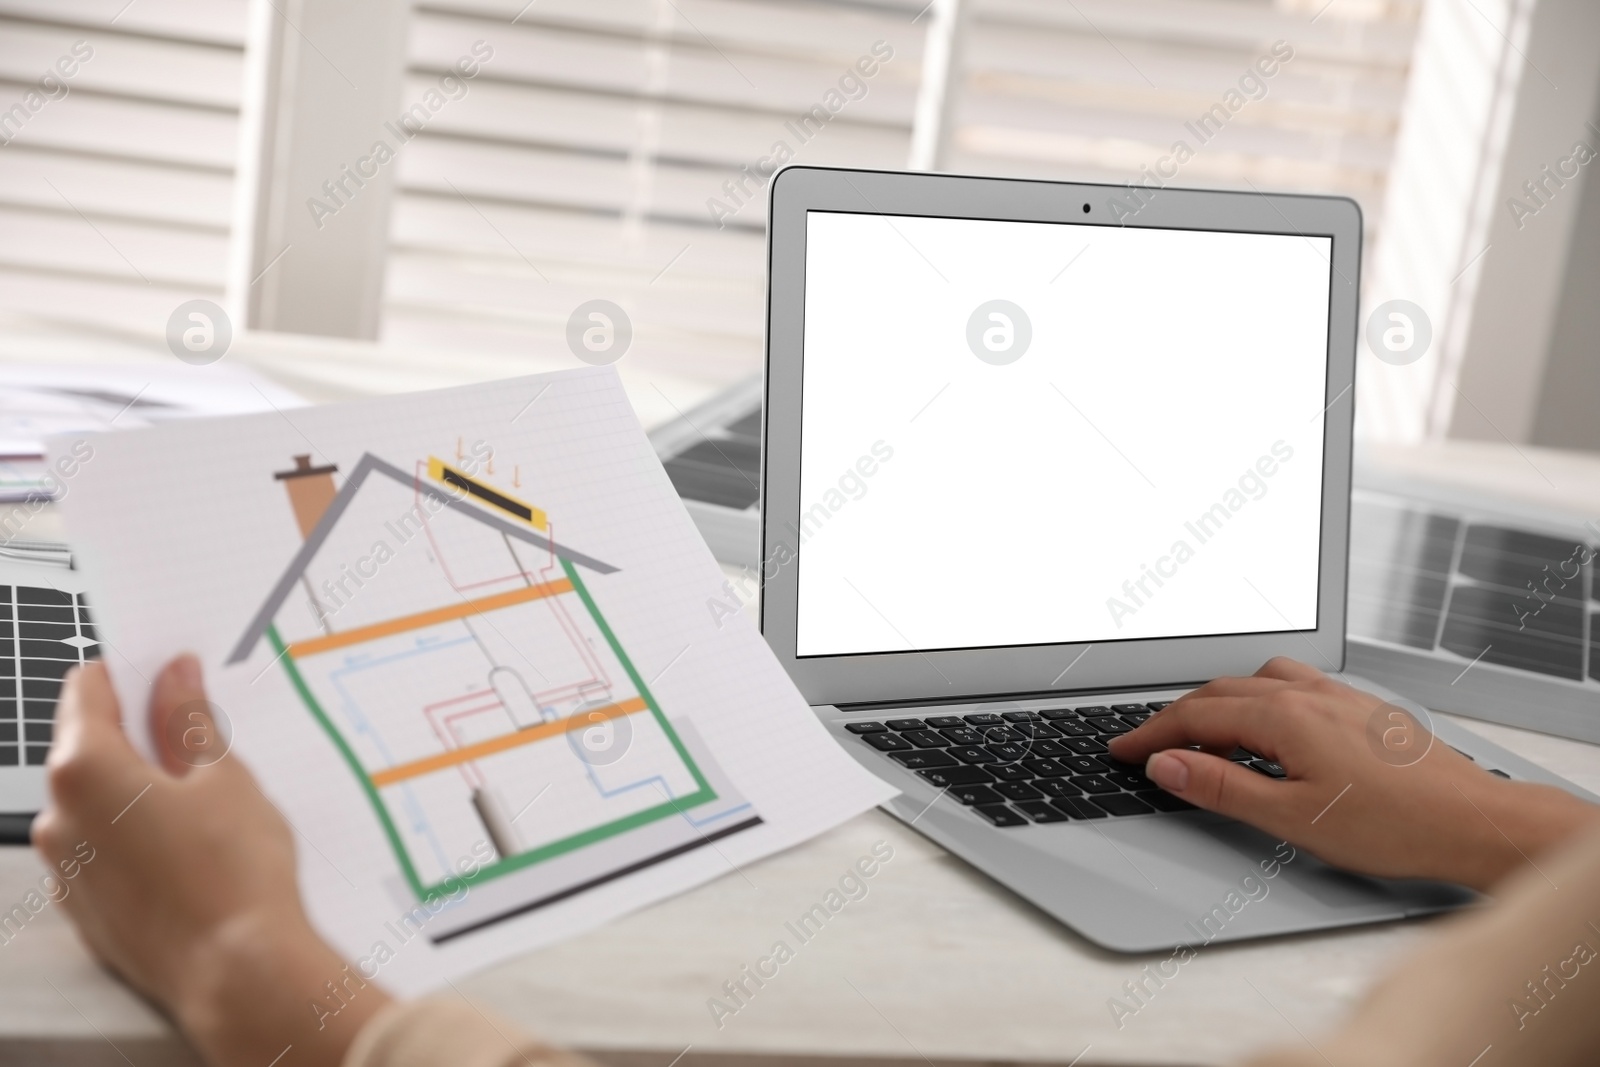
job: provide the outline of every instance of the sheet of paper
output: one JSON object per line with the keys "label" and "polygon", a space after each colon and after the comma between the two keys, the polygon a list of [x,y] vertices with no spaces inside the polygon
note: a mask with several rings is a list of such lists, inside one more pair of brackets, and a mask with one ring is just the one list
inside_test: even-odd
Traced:
{"label": "sheet of paper", "polygon": [[[148,681],[175,652],[193,649],[205,663],[210,697],[232,726],[234,747],[297,831],[303,890],[318,927],[369,976],[408,994],[651,903],[817,834],[894,795],[831,742],[743,612],[729,613],[723,576],[668,481],[609,367],[357,403],[169,425],[88,438],[92,452],[70,480],[63,504],[133,739],[148,750],[143,721]],[[51,438],[52,457],[85,447],[80,438]]]}

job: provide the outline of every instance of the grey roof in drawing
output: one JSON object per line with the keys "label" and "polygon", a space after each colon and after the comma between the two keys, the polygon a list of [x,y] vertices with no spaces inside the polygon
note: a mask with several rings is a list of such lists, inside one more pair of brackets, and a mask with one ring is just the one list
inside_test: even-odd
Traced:
{"label": "grey roof in drawing", "polygon": [[364,452],[310,534],[287,566],[225,662],[231,664],[242,661],[250,655],[315,554],[321,547],[352,499],[371,474],[378,474],[440,501],[443,505],[492,528],[506,536],[555,553],[557,557],[601,574],[615,573],[619,568],[557,544],[527,527],[504,520],[431,485],[418,481],[415,476],[369,453]]}

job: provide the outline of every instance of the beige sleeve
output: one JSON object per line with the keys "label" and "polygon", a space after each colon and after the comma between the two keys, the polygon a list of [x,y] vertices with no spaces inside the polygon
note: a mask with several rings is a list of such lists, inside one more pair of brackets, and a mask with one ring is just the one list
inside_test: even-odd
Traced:
{"label": "beige sleeve", "polygon": [[594,1062],[580,1055],[554,1049],[502,1019],[494,1018],[459,998],[441,997],[414,1001],[395,1001],[369,1020],[357,1036],[344,1059],[343,1067],[595,1067]]}
{"label": "beige sleeve", "polygon": [[1250,1060],[1251,1067],[1324,1067],[1328,1062],[1376,1067],[1493,1067],[1500,1064],[1535,1064],[1552,1067],[1595,1063],[1600,1044],[1600,835],[1588,835],[1562,851],[1537,857],[1496,892],[1500,902],[1447,921],[1432,942],[1379,982],[1339,1033]]}

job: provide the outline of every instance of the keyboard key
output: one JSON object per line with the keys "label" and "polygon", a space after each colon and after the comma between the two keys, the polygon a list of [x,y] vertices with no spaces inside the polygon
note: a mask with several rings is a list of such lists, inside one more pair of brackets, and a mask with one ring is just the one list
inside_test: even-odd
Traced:
{"label": "keyboard key", "polygon": [[1195,810],[1194,806],[1168,793],[1157,789],[1133,793],[1137,798],[1152,806],[1158,811],[1167,812]]}
{"label": "keyboard key", "polygon": [[995,790],[1008,799],[1014,801],[1043,799],[1045,794],[1026,782],[1008,782],[994,786]]}
{"label": "keyboard key", "polygon": [[1020,763],[996,763],[985,765],[985,769],[1000,781],[1024,781],[1033,778],[1033,772]]}
{"label": "keyboard key", "polygon": [[1096,755],[1108,753],[1108,748],[1096,738],[1086,737],[1075,737],[1064,740],[1063,744],[1073,752],[1080,755]]}
{"label": "keyboard key", "polygon": [[1119,788],[1100,775],[1089,774],[1071,777],[1070,781],[1088,794],[1106,794],[1119,792]]}
{"label": "keyboard key", "polygon": [[965,805],[971,805],[1002,803],[1004,798],[990,786],[981,784],[954,786],[949,788],[948,795]]}
{"label": "keyboard key", "polygon": [[917,771],[918,775],[937,788],[943,789],[958,785],[967,786],[993,783],[994,779],[984,769],[976,767],[958,766],[950,768],[924,769]]}
{"label": "keyboard key", "polygon": [[973,808],[975,812],[996,826],[1001,827],[1015,827],[1028,825],[1028,821],[1003,804],[978,806]]}
{"label": "keyboard key", "polygon": [[1098,715],[1107,715],[1111,713],[1111,708],[1101,705],[1090,706],[1080,707],[1076,709],[1079,716],[1084,717]]}
{"label": "keyboard key", "polygon": [[1126,816],[1152,813],[1154,808],[1133,796],[1126,794],[1119,793],[1110,795],[1089,797],[1090,802],[1102,808],[1113,816]]}
{"label": "keyboard key", "polygon": [[1028,742],[1027,746],[1032,753],[1038,756],[1057,757],[1072,754],[1072,750],[1058,739],[1045,739]]}
{"label": "keyboard key", "polygon": [[931,728],[938,728],[938,729],[959,727],[963,726],[963,720],[958,716],[934,716],[926,719],[926,725]]}
{"label": "keyboard key", "polygon": [[1263,759],[1258,759],[1248,764],[1253,770],[1276,779],[1282,779],[1286,777],[1286,773],[1279,763]]}
{"label": "keyboard key", "polygon": [[1064,721],[1057,721],[1052,724],[1059,734],[1070,737],[1092,737],[1096,735],[1096,731],[1094,727],[1079,719]]}
{"label": "keyboard key", "polygon": [[1043,739],[1053,739],[1060,736],[1053,727],[1043,722],[1037,723],[1024,723],[1018,724],[1013,728],[1024,737],[1032,740]]}
{"label": "keyboard key", "polygon": [[1139,727],[1150,718],[1151,713],[1147,712],[1142,712],[1138,713],[1131,713],[1121,714],[1117,717],[1134,728]]}
{"label": "keyboard key", "polygon": [[849,732],[860,735],[886,732],[887,728],[881,722],[854,722],[846,724],[845,729]]}
{"label": "keyboard key", "polygon": [[1232,762],[1248,763],[1253,761],[1258,758],[1255,754],[1248,751],[1242,748],[1236,748],[1228,757]]}
{"label": "keyboard key", "polygon": [[996,757],[981,747],[973,746],[955,746],[945,750],[951,755],[962,762],[968,764],[991,763],[997,762]]}
{"label": "keyboard key", "polygon": [[1107,817],[1106,812],[1080,798],[1065,797],[1048,802],[1059,811],[1074,819],[1097,819]]}
{"label": "keyboard key", "polygon": [[1086,720],[1102,735],[1115,735],[1130,732],[1132,728],[1128,724],[1113,716],[1093,716]]}
{"label": "keyboard key", "polygon": [[889,753],[889,758],[909,769],[916,770],[942,768],[955,768],[960,766],[957,761],[943,752],[935,750],[915,750],[907,752],[897,752]]}
{"label": "keyboard key", "polygon": [[994,744],[992,743],[982,746],[1000,761],[1008,763],[1014,763],[1029,756],[1029,750],[1022,745],[1011,743]]}
{"label": "keyboard key", "polygon": [[1153,712],[1158,712],[1171,705],[1175,701],[1164,701],[1158,701],[1148,702],[1145,706]]}
{"label": "keyboard key", "polygon": [[1014,805],[1024,813],[1035,823],[1051,823],[1068,821],[1068,816],[1062,813],[1049,803],[1042,801],[1023,801]]}
{"label": "keyboard key", "polygon": [[953,744],[964,745],[976,745],[982,743],[983,739],[979,732],[969,728],[959,727],[943,729],[939,732]]}
{"label": "keyboard key", "polygon": [[1073,755],[1061,757],[1058,761],[1061,765],[1069,769],[1072,774],[1100,774],[1106,769],[1104,764],[1099,760],[1086,756]]}
{"label": "keyboard key", "polygon": [[1024,760],[1022,766],[1034,776],[1045,778],[1065,777],[1073,772],[1060,761],[1053,759],[1036,757]]}
{"label": "keyboard key", "polygon": [[1083,792],[1069,781],[1058,778],[1048,778],[1035,781],[1032,785],[1048,796],[1056,798],[1081,796]]}
{"label": "keyboard key", "polygon": [[1024,735],[1012,727],[1005,726],[984,731],[984,736],[987,741],[998,743],[1005,742],[1019,742],[1027,739]]}
{"label": "keyboard key", "polygon": [[1077,712],[1072,709],[1066,708],[1056,708],[1052,709],[1046,709],[1041,712],[1042,717],[1046,720],[1054,721],[1061,720],[1072,719],[1077,717]]}
{"label": "keyboard key", "polygon": [[899,735],[885,732],[880,734],[867,734],[862,736],[862,740],[880,751],[887,752],[909,750],[914,746]]}
{"label": "keyboard key", "polygon": [[975,726],[989,726],[1000,725],[1004,722],[999,715],[994,713],[973,713],[963,717],[968,724]]}
{"label": "keyboard key", "polygon": [[1111,706],[1111,712],[1119,714],[1148,714],[1148,709],[1144,704],[1138,703],[1119,703]]}
{"label": "keyboard key", "polygon": [[1014,723],[1035,722],[1040,721],[1042,717],[1039,712],[1022,710],[1023,711],[1010,711],[1002,714],[1002,718],[1008,722]]}
{"label": "keyboard key", "polygon": [[1144,775],[1132,772],[1120,771],[1105,771],[1104,778],[1129,791],[1134,792],[1150,788],[1152,783]]}
{"label": "keyboard key", "polygon": [[888,719],[886,724],[889,728],[898,731],[920,730],[924,728],[924,724],[922,720],[913,718],[898,718],[889,720]]}
{"label": "keyboard key", "polygon": [[1506,779],[1510,779],[1512,776],[1508,773],[1502,770],[1495,768],[1488,768],[1488,773]]}
{"label": "keyboard key", "polygon": [[903,732],[901,736],[919,748],[941,748],[947,746],[951,743],[937,731],[929,730],[917,730]]}

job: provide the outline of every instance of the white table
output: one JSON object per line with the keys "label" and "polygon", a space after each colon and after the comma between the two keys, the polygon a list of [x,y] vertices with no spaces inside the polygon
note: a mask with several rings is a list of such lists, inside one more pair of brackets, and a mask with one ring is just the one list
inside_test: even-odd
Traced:
{"label": "white table", "polygon": [[[1119,1031],[1106,1002],[1152,958],[1119,957],[1089,945],[888,817],[874,811],[814,841],[572,941],[509,962],[459,984],[463,993],[551,1039],[630,1067],[667,1067],[687,1049],[679,1067],[738,1058],[791,1067],[813,1060],[914,1064],[964,1059],[990,1062],[1200,1064],[1225,1063],[1262,1042],[1292,1041],[1331,1024],[1387,964],[1428,934],[1428,923],[1409,923],[1206,949]],[[58,909],[51,907],[0,949],[0,1063],[166,1064],[195,1062],[161,1017],[90,962]],[[879,839],[896,851],[863,900],[849,905],[723,1028],[715,1027],[706,1001],[783,935],[783,924],[808,908]],[[1528,466],[1510,449],[1471,445],[1386,453],[1379,458],[1458,480],[1528,484]],[[1600,747],[1479,723],[1469,727],[1595,792],[1600,792]],[[1528,449],[1562,503],[1600,514],[1600,460]],[[345,364],[291,359],[292,385],[318,397],[347,392],[368,355],[358,352]],[[18,902],[43,871],[30,850],[0,848],[0,904]],[[408,384],[434,383],[420,370]]]}
{"label": "white table", "polygon": [[[1262,1041],[1291,1041],[1333,1023],[1386,964],[1427,935],[1428,923],[1411,923],[1205,949],[1137,1015],[1116,1029],[1106,1002],[1152,958],[1116,956],[1089,945],[893,820],[874,811],[814,841],[567,943],[521,957],[460,983],[463,993],[561,1044],[582,1048],[629,1067],[664,1067],[691,1045],[680,1067],[737,1054],[791,1067],[815,1056],[865,1061],[971,1060],[1068,1064],[1088,1047],[1081,1063],[1222,1064]],[[188,1063],[186,1050],[156,1013],[90,962],[58,909],[51,907],[0,950],[0,1063],[137,1064]],[[783,923],[803,912],[879,839],[896,850],[863,899],[847,906],[719,1031],[705,1001],[783,936]],[[1600,793],[1600,747],[1479,723],[1470,728]],[[30,850],[0,848],[0,901],[17,901],[43,872]]]}

